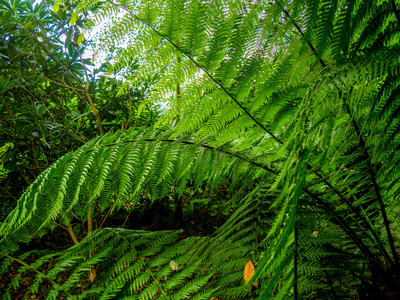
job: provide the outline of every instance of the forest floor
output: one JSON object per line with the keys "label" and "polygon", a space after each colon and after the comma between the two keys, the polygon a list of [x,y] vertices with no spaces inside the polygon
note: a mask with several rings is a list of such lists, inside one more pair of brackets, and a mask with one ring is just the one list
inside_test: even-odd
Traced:
{"label": "forest floor", "polygon": [[[156,202],[152,205],[146,205],[141,209],[130,213],[124,210],[118,212],[107,219],[102,227],[122,227],[126,229],[135,229],[156,231],[165,230],[174,230],[183,229],[182,238],[195,235],[200,236],[208,235],[212,233],[224,223],[226,217],[218,216],[213,215],[212,211],[207,208],[203,208],[187,211],[188,207],[184,204],[183,211],[175,212],[161,202]],[[45,299],[53,287],[53,283],[48,280],[44,279],[35,293],[27,292],[39,274],[31,269],[22,274],[18,271],[21,267],[20,262],[14,261],[8,266],[4,276],[0,276],[0,299],[10,286],[11,300],[31,299],[38,300]],[[26,244],[21,244],[21,249],[12,256],[16,257],[20,254],[32,251],[33,252],[23,259],[26,264],[30,265],[43,255],[60,252],[74,245],[67,231],[60,227],[57,227],[52,231],[40,238],[34,239]],[[84,224],[72,224],[76,228],[80,228],[77,238],[82,239],[86,234]],[[80,292],[84,292],[87,286],[91,284],[88,273],[87,281],[77,283],[77,287],[80,288]],[[67,279],[70,274],[64,273],[56,278],[55,283],[62,284]],[[42,265],[38,271],[45,274],[52,267],[50,262]],[[15,280],[19,278],[19,283],[14,285]],[[63,296],[56,299],[65,299]]]}

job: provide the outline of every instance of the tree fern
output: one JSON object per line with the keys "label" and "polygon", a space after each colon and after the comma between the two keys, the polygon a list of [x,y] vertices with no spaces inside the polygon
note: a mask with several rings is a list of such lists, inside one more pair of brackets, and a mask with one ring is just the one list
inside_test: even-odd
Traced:
{"label": "tree fern", "polygon": [[[48,295],[49,299],[64,289],[76,293],[75,285],[89,269],[98,268],[97,285],[93,284],[78,297],[132,297],[140,299],[163,297],[182,299],[190,297],[232,299],[249,298],[251,286],[257,282],[261,288],[252,290],[251,295],[262,299],[296,297],[320,298],[324,291],[332,297],[346,297],[348,293],[339,278],[358,288],[359,295],[378,297],[385,280],[395,284],[399,275],[398,236],[392,237],[398,226],[394,221],[398,215],[399,137],[398,107],[399,39],[400,22],[396,0],[386,1],[279,1],[272,3],[174,1],[106,2],[96,7],[96,18],[106,18],[109,13],[120,12],[122,17],[101,34],[101,41],[114,47],[130,31],[129,44],[119,55],[112,71],[128,70],[132,61],[140,61],[142,66],[125,78],[125,86],[135,85],[137,81],[156,73],[161,76],[149,95],[148,102],[165,101],[168,107],[157,127],[147,131],[133,129],[99,137],[75,152],[66,155],[44,172],[27,190],[0,229],[3,252],[28,239],[51,222],[62,219],[66,226],[75,215],[86,221],[88,208],[117,209],[146,190],[154,200],[161,199],[172,187],[179,195],[191,181],[196,188],[202,185],[213,187],[223,179],[231,182],[236,211],[212,236],[180,238],[178,232],[141,232],[118,229],[101,229],[93,232],[78,244],[61,252],[47,275],[52,281],[59,272],[69,273],[68,279]],[[257,271],[245,287],[242,281],[243,267],[250,256]],[[98,1],[82,1],[76,14],[96,6]],[[46,256],[38,260],[35,267],[51,258]],[[169,264],[172,260],[179,266],[175,272]],[[388,293],[397,291],[389,285]],[[12,282],[16,288],[19,277]]]}

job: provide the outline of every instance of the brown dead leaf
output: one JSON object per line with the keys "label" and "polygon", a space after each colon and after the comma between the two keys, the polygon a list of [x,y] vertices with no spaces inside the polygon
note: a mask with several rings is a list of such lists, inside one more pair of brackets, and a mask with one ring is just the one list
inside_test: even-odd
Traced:
{"label": "brown dead leaf", "polygon": [[251,259],[249,259],[246,264],[244,270],[244,281],[247,283],[250,279],[253,274],[254,274],[255,270],[254,266],[251,261]]}
{"label": "brown dead leaf", "polygon": [[[251,259],[249,259],[246,264],[244,270],[244,277],[245,283],[247,283],[253,275],[255,271],[254,265],[252,264]],[[258,287],[258,282],[254,282],[253,284],[257,289]]]}
{"label": "brown dead leaf", "polygon": [[97,273],[96,275],[96,270],[93,269],[89,271],[89,279],[91,283],[93,282],[96,277]]}

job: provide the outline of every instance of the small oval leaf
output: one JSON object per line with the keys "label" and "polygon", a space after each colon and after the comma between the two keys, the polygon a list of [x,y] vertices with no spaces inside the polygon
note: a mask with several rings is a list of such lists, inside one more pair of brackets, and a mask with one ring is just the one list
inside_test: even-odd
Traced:
{"label": "small oval leaf", "polygon": [[178,270],[178,266],[180,266],[173,260],[171,260],[169,264],[171,268],[173,271],[177,271]]}
{"label": "small oval leaf", "polygon": [[247,283],[253,274],[254,274],[255,270],[254,266],[251,261],[251,259],[249,259],[246,264],[244,270],[244,279],[246,283]]}

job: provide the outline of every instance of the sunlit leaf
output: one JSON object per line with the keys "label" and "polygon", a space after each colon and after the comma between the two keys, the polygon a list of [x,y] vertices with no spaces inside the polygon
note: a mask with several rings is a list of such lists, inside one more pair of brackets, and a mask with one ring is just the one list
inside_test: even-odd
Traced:
{"label": "sunlit leaf", "polygon": [[179,266],[174,260],[171,260],[169,264],[171,268],[173,271],[177,271]]}

